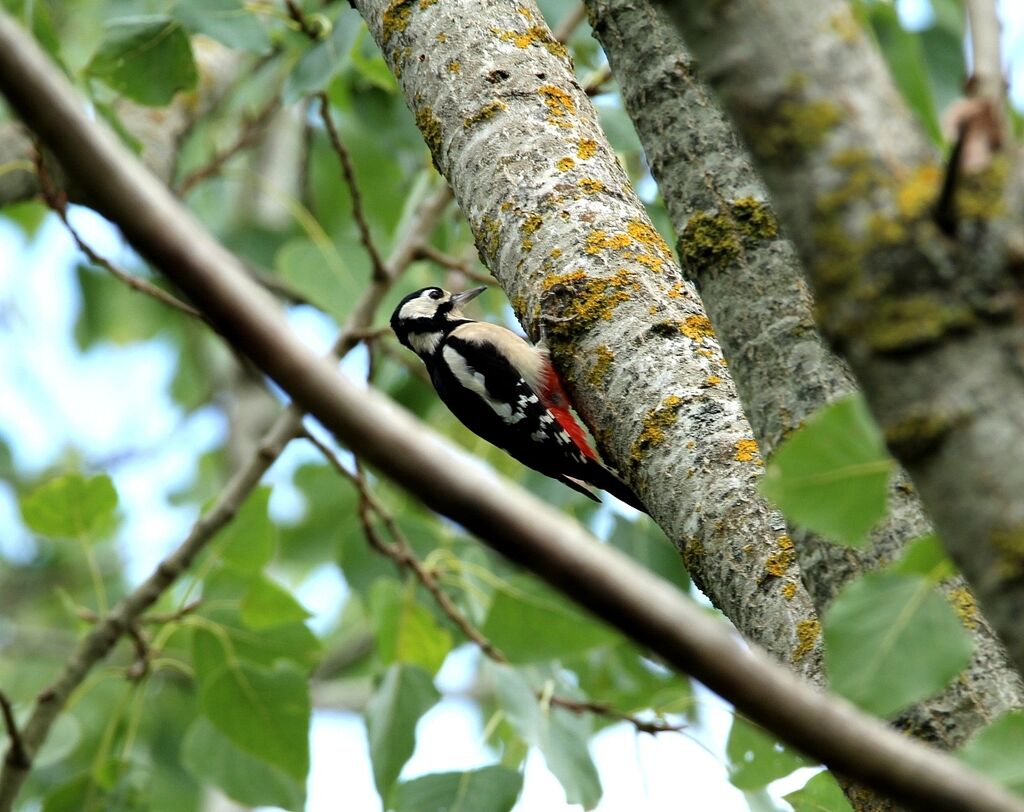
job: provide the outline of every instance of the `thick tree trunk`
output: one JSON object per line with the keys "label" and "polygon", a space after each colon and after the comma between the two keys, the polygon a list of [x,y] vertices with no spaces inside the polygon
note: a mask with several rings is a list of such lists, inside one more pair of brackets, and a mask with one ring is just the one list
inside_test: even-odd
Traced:
{"label": "thick tree trunk", "polygon": [[669,6],[707,76],[747,143],[814,286],[820,321],[828,337],[849,361],[894,454],[906,466],[940,534],[1018,667],[1024,667],[1024,368],[1024,331],[1019,314],[1021,246],[1019,187],[1009,155],[1001,155],[982,173],[958,179],[946,210],[936,216],[945,172],[896,92],[879,55],[863,37],[846,4],[835,0],[812,4],[778,0],[735,0],[729,3],[693,0]]}
{"label": "thick tree trunk", "polygon": [[[678,234],[685,269],[699,289],[762,451],[769,455],[781,439],[826,403],[855,389],[847,368],[826,347],[814,326],[812,306],[793,245],[776,232],[751,235],[739,224],[746,211],[758,211],[764,223],[775,223],[763,185],[729,124],[695,72],[693,62],[671,24],[648,3],[631,0],[588,0],[592,24],[605,50]],[[985,620],[975,615],[964,619],[977,647],[971,667],[943,694],[906,711],[896,723],[914,735],[947,749],[956,748],[999,713],[1024,706],[1024,686]],[[902,477],[890,488],[890,514],[864,551],[843,547],[806,533],[794,534],[797,556],[806,586],[820,613],[825,613],[835,594],[849,580],[895,559],[907,541],[931,531],[916,495]],[[712,228],[730,249],[714,252],[700,240]],[[956,595],[966,588],[959,577],[947,586]]]}
{"label": "thick tree trunk", "polygon": [[819,621],[793,565],[792,545],[780,516],[760,500],[755,487],[761,461],[708,320],[692,287],[684,281],[667,246],[652,226],[598,125],[593,106],[574,78],[565,49],[554,40],[533,3],[493,2],[400,3],[365,0],[356,3],[394,70],[439,169],[446,176],[475,233],[480,252],[508,294],[523,324],[535,339],[544,336],[605,456],[629,479],[682,555],[695,580],[742,632],[813,679],[819,679]]}

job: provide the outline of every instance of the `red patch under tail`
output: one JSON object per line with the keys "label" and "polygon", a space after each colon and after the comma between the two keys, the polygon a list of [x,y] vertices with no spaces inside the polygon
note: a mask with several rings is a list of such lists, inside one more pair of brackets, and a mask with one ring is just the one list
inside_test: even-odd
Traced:
{"label": "red patch under tail", "polygon": [[584,431],[571,413],[569,401],[562,384],[553,367],[549,366],[545,373],[544,381],[542,382],[543,390],[540,394],[544,404],[573,441],[587,457],[596,461],[598,457],[590,446]]}

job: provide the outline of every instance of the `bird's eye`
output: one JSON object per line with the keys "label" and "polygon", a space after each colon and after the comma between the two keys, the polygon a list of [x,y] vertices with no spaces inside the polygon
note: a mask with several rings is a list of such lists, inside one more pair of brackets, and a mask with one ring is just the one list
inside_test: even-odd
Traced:
{"label": "bird's eye", "polygon": [[438,289],[434,289],[429,292],[429,297],[435,300],[442,298],[442,292]]}

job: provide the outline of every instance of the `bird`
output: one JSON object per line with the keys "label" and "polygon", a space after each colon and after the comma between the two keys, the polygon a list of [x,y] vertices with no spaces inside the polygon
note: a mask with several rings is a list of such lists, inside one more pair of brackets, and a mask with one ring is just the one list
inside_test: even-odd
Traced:
{"label": "bird", "polygon": [[466,317],[462,308],[486,290],[486,285],[454,294],[434,285],[411,292],[398,303],[389,323],[400,343],[419,355],[442,402],[471,431],[504,451],[523,464],[562,483],[596,501],[601,501],[587,485],[606,491],[632,507],[647,512],[629,485],[600,461],[572,412],[566,392],[543,341],[536,345],[503,326]]}

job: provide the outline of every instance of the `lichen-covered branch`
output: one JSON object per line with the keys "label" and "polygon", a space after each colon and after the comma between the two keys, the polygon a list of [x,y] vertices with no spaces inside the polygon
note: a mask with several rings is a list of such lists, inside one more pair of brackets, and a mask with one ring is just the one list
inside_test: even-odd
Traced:
{"label": "lichen-covered branch", "polygon": [[707,317],[692,287],[684,281],[667,245],[653,228],[599,126],[589,98],[574,77],[565,48],[555,40],[532,2],[474,2],[416,3],[363,0],[356,3],[394,71],[440,170],[445,174],[474,231],[480,253],[505,289],[520,320],[534,339],[545,338],[580,410],[607,458],[627,477],[683,556],[697,583],[744,633],[813,679],[819,675],[819,622],[793,565],[792,543],[779,516],[760,499],[754,486],[761,461]]}
{"label": "lichen-covered branch", "polygon": [[[728,121],[695,72],[693,62],[671,24],[649,4],[620,0],[588,0],[592,24],[605,49],[680,239],[683,268],[698,287],[763,452],[769,456],[781,439],[826,403],[855,389],[849,370],[827,348],[814,325],[812,304],[794,247],[780,233],[762,183]],[[982,726],[1006,710],[1024,705],[1024,687],[990,628],[978,618],[966,618],[977,648],[972,666],[945,693],[903,713],[897,724],[915,735],[952,750]],[[806,533],[794,533],[796,559],[818,611],[824,613],[836,593],[849,579],[895,560],[906,542],[931,530],[916,495],[900,477],[890,489],[890,517],[873,533],[867,550],[850,549]],[[955,596],[965,591],[959,578],[947,588]]]}
{"label": "lichen-covered branch", "polygon": [[897,94],[881,60],[853,20],[847,4],[833,0],[809,5],[788,0],[716,2],[693,0],[682,7],[669,4],[691,50],[748,145],[815,290],[819,320],[827,336],[850,363],[893,452],[908,470],[935,525],[1018,667],[1024,667],[1024,626],[1019,621],[1024,601],[1024,379],[1024,329],[1020,316],[1020,207],[1010,152],[1001,153],[981,172],[959,179],[952,233],[941,230],[933,215],[944,172],[938,159]]}

